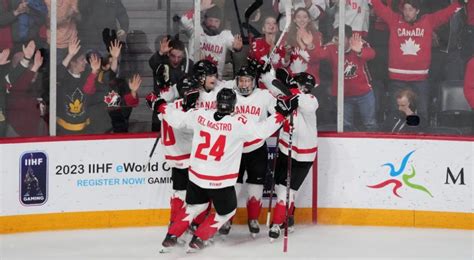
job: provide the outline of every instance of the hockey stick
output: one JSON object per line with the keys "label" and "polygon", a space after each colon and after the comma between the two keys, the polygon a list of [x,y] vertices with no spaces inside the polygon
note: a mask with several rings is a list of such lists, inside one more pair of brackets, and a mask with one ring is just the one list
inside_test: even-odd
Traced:
{"label": "hockey stick", "polygon": [[250,43],[250,35],[249,30],[250,32],[250,27],[249,20],[251,15],[260,8],[263,4],[263,0],[255,0],[255,2],[250,5],[245,11],[244,15],[247,32],[247,35],[249,43]]}
{"label": "hockey stick", "polygon": [[245,36],[240,15],[240,12],[237,4],[237,0],[233,0],[235,10],[237,18],[239,24],[239,28],[241,36],[243,41],[245,41]]}
{"label": "hockey stick", "polygon": [[283,250],[286,253],[288,250],[288,235],[289,211],[291,184],[291,179],[292,157],[292,144],[293,126],[294,128],[293,121],[293,114],[291,114],[290,117],[289,129],[288,152],[287,175],[286,192],[287,190],[286,197],[286,210],[285,208],[286,216],[285,214],[286,221],[284,233]]}
{"label": "hockey stick", "polygon": [[161,136],[161,133],[158,133],[158,134],[157,138],[156,138],[153,146],[151,151],[150,152],[148,161],[147,165],[148,164],[150,163],[155,150],[156,150],[156,148]]}
{"label": "hockey stick", "polygon": [[271,184],[270,197],[269,201],[267,214],[266,225],[267,227],[271,227],[270,226],[271,213],[273,196],[275,185],[275,179],[274,181],[275,175],[276,165],[278,157],[279,150],[278,146],[279,140],[279,133],[278,133],[276,141],[276,145],[275,149],[276,149],[275,153],[275,157],[273,160],[272,176],[271,180]]}
{"label": "hockey stick", "polygon": [[[269,64],[275,54],[278,47],[281,43],[283,39],[286,35],[288,33],[291,22],[291,17],[292,4],[292,0],[287,0],[289,3],[286,4],[285,8],[285,12],[287,19],[286,18],[284,29],[281,34],[275,45],[268,56],[268,60],[266,61],[265,66]],[[290,16],[290,19],[288,19],[289,18]]]}

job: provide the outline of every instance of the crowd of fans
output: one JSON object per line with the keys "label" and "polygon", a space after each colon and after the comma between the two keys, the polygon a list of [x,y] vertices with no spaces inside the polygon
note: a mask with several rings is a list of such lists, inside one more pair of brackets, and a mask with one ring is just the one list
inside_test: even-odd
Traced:
{"label": "crowd of fans", "polygon": [[[233,78],[233,74],[250,61],[261,64],[269,61],[275,69],[285,69],[291,74],[306,72],[314,76],[319,87],[314,91],[321,104],[318,114],[318,123],[321,130],[335,130],[336,116],[338,45],[344,44],[345,53],[344,72],[344,131],[428,132],[439,125],[437,117],[441,105],[440,90],[444,82],[451,80],[464,81],[464,97],[470,107],[474,107],[473,65],[474,41],[474,0],[347,0],[345,7],[345,40],[338,39],[339,15],[339,0],[293,0],[291,18],[285,12],[288,0],[264,0],[262,6],[247,20],[243,12],[255,1],[201,0],[202,24],[194,29],[193,10],[180,15],[179,24],[188,34],[188,42],[177,36],[164,36],[159,39],[159,48],[149,61],[155,92],[158,85],[172,85],[190,71],[193,65],[195,35],[200,34],[200,58],[214,62],[218,68],[218,78]],[[142,84],[141,76],[121,72],[123,57],[128,48],[129,17],[121,0],[57,0],[57,134],[70,134],[127,132],[132,108],[138,105],[138,90]],[[0,0],[0,130],[0,137],[48,135],[49,112],[49,40],[50,0]],[[289,29],[279,45],[275,46],[288,18],[292,20]],[[474,119],[471,119],[460,134],[471,134]],[[152,131],[160,131],[157,116],[152,114]],[[418,115],[417,125],[413,125],[405,119],[412,115]],[[165,78],[162,64],[169,64],[169,77]],[[226,64],[233,64],[231,72],[226,71]],[[454,116],[450,122],[462,121]],[[454,123],[448,126],[455,128],[459,126]]]}

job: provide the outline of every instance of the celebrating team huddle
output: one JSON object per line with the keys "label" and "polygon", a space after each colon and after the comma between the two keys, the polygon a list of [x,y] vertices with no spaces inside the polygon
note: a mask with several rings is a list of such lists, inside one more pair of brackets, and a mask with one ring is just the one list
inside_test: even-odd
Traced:
{"label": "celebrating team huddle", "polygon": [[[277,200],[269,236],[273,239],[278,238],[285,224],[286,190],[286,176],[288,165],[288,156],[291,156],[291,179],[289,219],[290,228],[294,222],[292,217],[295,194],[304,180],[316,156],[316,110],[318,106],[317,99],[309,93],[315,85],[314,76],[304,73],[277,79],[274,71],[267,66],[251,67],[241,67],[234,81],[219,81],[215,64],[203,59],[194,65],[192,75],[184,78],[172,86],[162,86],[159,93],[150,94],[147,98],[148,104],[158,115],[162,124],[161,142],[163,146],[166,160],[172,165],[173,194],[171,198],[171,216],[168,232],[162,244],[162,252],[168,252],[176,246],[185,242],[179,239],[188,229],[193,235],[187,251],[193,251],[201,249],[208,245],[216,233],[229,234],[233,217],[237,208],[237,190],[241,189],[241,184],[245,179],[248,194],[247,201],[248,223],[249,231],[254,238],[260,231],[258,219],[262,206],[263,187],[268,167],[268,152],[265,140],[276,132],[279,136],[279,151],[274,180]],[[263,84],[267,89],[257,88],[257,71]],[[215,213],[211,211],[211,203],[215,209]]]}

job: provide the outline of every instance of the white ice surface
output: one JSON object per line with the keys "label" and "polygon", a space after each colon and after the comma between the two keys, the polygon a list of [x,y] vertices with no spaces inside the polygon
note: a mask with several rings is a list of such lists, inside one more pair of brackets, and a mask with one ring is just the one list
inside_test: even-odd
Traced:
{"label": "white ice surface", "polygon": [[430,229],[398,228],[368,227],[338,226],[311,226],[297,225],[296,231],[289,236],[289,253],[283,254],[282,239],[269,243],[266,227],[262,227],[262,232],[255,240],[249,237],[247,227],[235,225],[226,239],[217,238],[214,245],[198,253],[186,254],[184,247],[178,247],[168,254],[159,254],[160,245],[166,233],[166,227],[87,230],[29,233],[0,236],[0,260],[15,259],[183,259],[272,259],[279,258],[296,259],[407,259],[474,259],[474,232],[462,230]]}

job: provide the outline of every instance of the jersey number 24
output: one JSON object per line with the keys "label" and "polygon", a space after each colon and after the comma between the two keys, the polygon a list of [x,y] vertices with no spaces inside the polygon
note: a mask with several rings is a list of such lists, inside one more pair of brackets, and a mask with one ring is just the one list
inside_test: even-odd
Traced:
{"label": "jersey number 24", "polygon": [[[195,157],[202,160],[207,160],[209,155],[215,157],[214,161],[220,161],[224,153],[225,146],[226,142],[226,136],[224,135],[219,135],[215,143],[211,146],[211,137],[210,133],[204,131],[200,131],[200,136],[204,138],[204,142],[200,143],[197,148],[196,151]],[[210,150],[209,149],[210,146],[211,147]]]}

